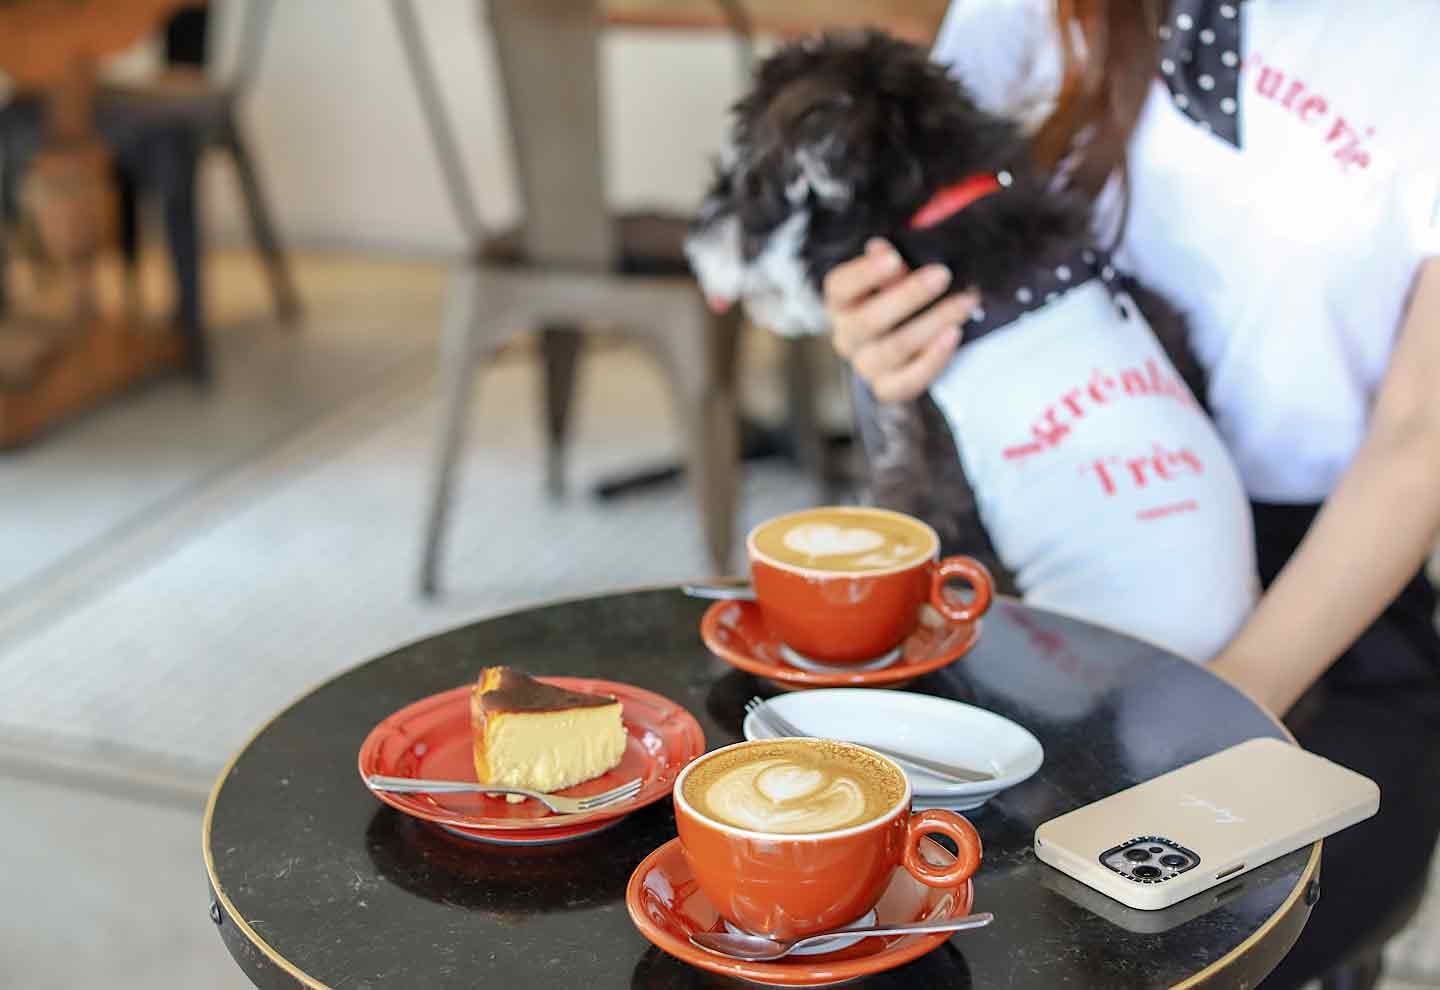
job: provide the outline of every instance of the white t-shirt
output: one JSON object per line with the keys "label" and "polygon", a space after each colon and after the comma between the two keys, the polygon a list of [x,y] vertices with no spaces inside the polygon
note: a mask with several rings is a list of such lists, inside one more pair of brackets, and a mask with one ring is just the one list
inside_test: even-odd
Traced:
{"label": "white t-shirt", "polygon": [[[1340,0],[1251,0],[1241,5],[1240,148],[1207,134],[1177,110],[1157,78],[1130,145],[1132,201],[1118,263],[1184,310],[1191,324],[1191,342],[1208,372],[1210,406],[1251,497],[1276,502],[1319,502],[1329,493],[1363,440],[1418,266],[1440,250],[1440,19],[1440,4],[1430,0],[1387,0],[1383,5]],[[1034,126],[1047,115],[1058,87],[1061,63],[1051,0],[955,0],[937,38],[934,57],[952,67],[984,105]],[[1112,195],[1100,215],[1114,214]]]}
{"label": "white t-shirt", "polygon": [[[1140,636],[1197,661],[1209,660],[1234,635],[1258,594],[1249,503],[1223,442],[1172,366],[1132,301],[1122,295],[1116,303],[1103,283],[1094,278],[1007,326],[962,346],[929,391],[948,421],[990,539],[1027,601]],[[1162,580],[1182,570],[1186,580]]]}

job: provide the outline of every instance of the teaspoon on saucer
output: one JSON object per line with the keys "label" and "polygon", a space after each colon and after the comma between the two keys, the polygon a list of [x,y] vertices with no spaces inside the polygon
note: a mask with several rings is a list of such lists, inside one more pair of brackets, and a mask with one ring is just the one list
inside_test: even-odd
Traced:
{"label": "teaspoon on saucer", "polygon": [[818,941],[838,937],[917,934],[966,930],[987,926],[993,919],[993,913],[983,912],[949,920],[842,930],[814,935],[796,940],[784,941],[763,936],[722,932],[701,932],[690,935],[691,943],[710,952],[748,961],[765,961],[779,959],[796,950]]}
{"label": "teaspoon on saucer", "polygon": [[724,600],[756,601],[756,596],[752,586],[748,583],[718,584],[693,583],[682,586],[683,593],[690,597],[708,600]]}

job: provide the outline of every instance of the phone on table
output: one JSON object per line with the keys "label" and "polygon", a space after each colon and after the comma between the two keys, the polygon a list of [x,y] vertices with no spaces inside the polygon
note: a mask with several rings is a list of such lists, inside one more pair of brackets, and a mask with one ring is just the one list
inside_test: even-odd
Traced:
{"label": "phone on table", "polygon": [[1142,910],[1158,910],[1229,881],[1280,856],[1373,816],[1379,808],[1379,786],[1364,776],[1277,738],[1259,738],[1242,743],[1044,823],[1035,832],[1034,846],[1038,859],[1128,906]]}

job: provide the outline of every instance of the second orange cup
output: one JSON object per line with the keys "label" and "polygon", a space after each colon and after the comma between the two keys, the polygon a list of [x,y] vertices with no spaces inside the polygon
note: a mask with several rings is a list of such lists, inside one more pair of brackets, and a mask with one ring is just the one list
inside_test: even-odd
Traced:
{"label": "second orange cup", "polygon": [[[746,539],[755,596],[769,626],[785,645],[806,660],[833,665],[862,664],[880,659],[900,646],[919,624],[921,607],[928,603],[950,622],[974,622],[990,607],[994,584],[986,568],[973,558],[961,556],[939,559],[939,537],[931,527],[914,517],[888,510],[864,507],[821,507],[777,517],[757,526]],[[962,603],[944,593],[951,578],[962,578],[973,588],[970,601]]]}

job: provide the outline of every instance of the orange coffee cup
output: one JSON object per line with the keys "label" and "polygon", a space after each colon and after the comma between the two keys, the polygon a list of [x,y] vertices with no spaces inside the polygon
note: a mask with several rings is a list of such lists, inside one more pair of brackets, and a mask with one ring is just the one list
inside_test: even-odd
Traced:
{"label": "orange coffee cup", "polygon": [[[692,772],[717,755],[745,748],[773,746],[776,740],[755,740],[724,747],[690,764],[679,776],[674,787],[675,814],[682,851],[699,886],[719,914],[742,931],[788,939],[832,931],[862,918],[879,901],[897,867],[907,870],[919,883],[938,888],[957,888],[968,882],[981,864],[981,840],[970,822],[958,814],[937,808],[911,814],[911,787],[900,767],[866,747],[826,740],[785,740],[858,750],[885,766],[904,783],[901,799],[872,819],[852,827],[813,833],[758,832],[724,823],[697,810],[686,797],[685,784]],[[954,841],[959,852],[953,863],[942,868],[927,862],[918,849],[923,837],[934,832]]]}
{"label": "orange coffee cup", "polygon": [[[919,624],[921,607],[927,602],[952,623],[975,621],[990,607],[994,583],[983,564],[963,555],[938,560],[940,541],[934,530],[923,521],[898,512],[866,507],[821,507],[777,517],[754,527],[747,539],[753,589],[768,626],[785,645],[804,658],[826,664],[859,664],[878,659],[901,645]],[[783,529],[813,522],[812,531],[843,551],[847,540],[859,540],[860,551],[808,557],[791,551],[784,560],[778,554],[786,549],[774,535]],[[874,531],[897,533],[906,541],[906,552],[887,565],[883,556],[864,566],[845,566],[864,559],[865,533]],[[974,592],[967,604],[945,596],[945,583],[957,577],[967,580]]]}

